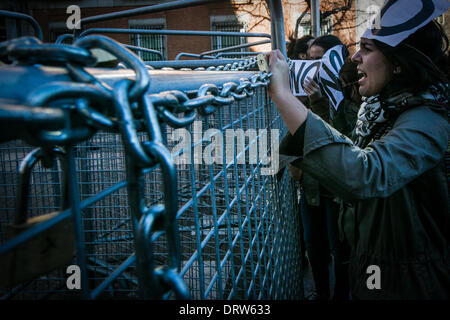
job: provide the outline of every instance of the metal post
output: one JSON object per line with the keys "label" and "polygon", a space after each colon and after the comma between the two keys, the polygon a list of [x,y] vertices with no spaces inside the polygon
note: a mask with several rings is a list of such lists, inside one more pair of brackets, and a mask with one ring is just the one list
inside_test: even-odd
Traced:
{"label": "metal post", "polygon": [[72,219],[74,224],[77,255],[77,264],[81,272],[81,290],[83,300],[87,297],[89,292],[86,254],[85,249],[84,229],[81,214],[80,197],[77,181],[75,157],[73,145],[66,148],[67,156],[67,168],[68,172],[67,176],[68,180],[68,187],[70,202]]}
{"label": "metal post", "polygon": [[[80,20],[77,26],[83,28],[90,23],[121,18],[129,17],[139,15],[176,9],[184,8],[197,5],[201,5],[226,0],[177,0],[175,1],[170,1],[166,3],[163,3],[126,10],[94,16],[88,17]],[[80,36],[81,29],[74,29],[76,39]]]}
{"label": "metal post", "polygon": [[43,41],[43,33],[41,28],[37,21],[32,17],[28,15],[16,12],[12,12],[3,10],[0,10],[0,16],[8,17],[9,18],[19,20],[24,20],[28,22],[32,27],[34,30],[36,37]]}
{"label": "metal post", "polygon": [[271,26],[272,44],[272,49],[279,49],[284,56],[287,56],[286,50],[284,24],[283,14],[281,0],[266,0],[270,11]]}
{"label": "metal post", "polygon": [[312,0],[311,3],[311,20],[312,34],[315,38],[316,37],[320,36],[320,0]]}

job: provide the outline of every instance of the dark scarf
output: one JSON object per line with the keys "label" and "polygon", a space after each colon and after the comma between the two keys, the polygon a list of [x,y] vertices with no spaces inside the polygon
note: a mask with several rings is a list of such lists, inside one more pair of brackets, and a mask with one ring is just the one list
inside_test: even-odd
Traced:
{"label": "dark scarf", "polygon": [[406,90],[392,95],[386,99],[381,99],[380,95],[373,96],[367,99],[362,103],[358,113],[357,121],[355,131],[355,144],[363,148],[371,142],[378,139],[384,134],[390,130],[398,116],[404,111],[415,106],[426,105],[444,107],[448,109],[448,84],[444,85],[438,85],[429,87],[426,91],[419,94],[414,94]]}

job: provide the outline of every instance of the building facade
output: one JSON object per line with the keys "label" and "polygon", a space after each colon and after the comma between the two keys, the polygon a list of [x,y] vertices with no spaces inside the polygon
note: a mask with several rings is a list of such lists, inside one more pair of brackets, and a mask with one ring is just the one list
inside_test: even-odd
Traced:
{"label": "building facade", "polygon": [[[186,8],[165,11],[153,14],[145,14],[128,18],[122,18],[89,24],[82,28],[115,28],[185,30],[250,32],[255,33],[270,33],[270,14],[265,0],[229,0]],[[359,39],[367,25],[368,21],[382,4],[384,0],[330,0],[320,1],[321,21],[321,34],[335,34],[347,45],[351,53],[355,51]],[[260,38],[212,37],[197,36],[105,34],[120,42],[160,51],[164,59],[173,60],[180,52],[197,54],[225,47],[264,40]],[[30,0],[28,1],[5,1],[0,4],[0,9],[12,10],[32,15],[39,23],[43,31],[45,41],[54,42],[60,34],[72,33],[66,26],[70,15],[67,8],[75,3],[71,1],[58,1]],[[311,32],[310,11],[305,0],[282,0],[286,41],[290,35],[300,37]],[[171,1],[106,0],[85,0],[76,2],[80,9],[81,18],[163,3]],[[13,37],[23,28],[28,28],[9,22],[6,29],[8,19],[2,18],[0,22],[0,40]],[[237,50],[241,51],[266,51],[271,49],[270,43]],[[141,57],[145,60],[156,60],[160,59],[156,54],[141,52]],[[449,35],[448,12],[440,20]]]}

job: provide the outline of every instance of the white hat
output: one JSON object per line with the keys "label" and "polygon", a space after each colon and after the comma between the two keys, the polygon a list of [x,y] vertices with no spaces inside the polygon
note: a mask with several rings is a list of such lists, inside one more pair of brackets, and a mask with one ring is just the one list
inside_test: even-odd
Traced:
{"label": "white hat", "polygon": [[375,39],[391,46],[396,46],[414,32],[428,23],[435,18],[447,11],[450,6],[449,0],[387,0],[384,4],[368,29],[364,33],[361,37],[369,39]]}

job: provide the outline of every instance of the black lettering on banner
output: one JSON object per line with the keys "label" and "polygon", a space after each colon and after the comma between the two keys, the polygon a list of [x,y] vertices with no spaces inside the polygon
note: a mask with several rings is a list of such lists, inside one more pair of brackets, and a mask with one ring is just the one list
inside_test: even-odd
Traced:
{"label": "black lettering on banner", "polygon": [[[424,22],[434,13],[435,7],[432,0],[422,0],[422,9],[415,16],[404,22],[397,25],[389,26],[383,26],[379,29],[375,29],[375,28],[371,30],[374,35],[381,36],[388,36],[410,30],[417,27]],[[382,9],[380,13],[380,21],[382,21],[382,18],[392,5],[396,3],[396,0],[389,0],[386,4]]]}
{"label": "black lettering on banner", "polygon": [[297,73],[295,71],[295,64],[293,68],[294,69],[292,74],[293,78],[293,86],[296,94],[300,93],[299,92],[299,82],[300,76],[304,67],[306,63],[304,62],[302,62],[299,69]]}
{"label": "black lettering on banner", "polygon": [[[341,68],[344,63],[342,60],[341,56],[336,50],[332,50],[330,53],[329,58],[331,64],[335,71],[335,74],[339,74],[339,72]],[[342,48],[341,49],[342,51]]]}
{"label": "black lettering on banner", "polygon": [[320,77],[320,82],[322,85],[323,90],[324,90],[328,97],[331,101],[333,105],[337,110],[337,101],[330,89],[330,88],[334,89],[339,92],[342,91],[339,81],[336,75],[324,64],[322,64],[322,68],[330,78],[332,80],[331,81],[322,77]]}
{"label": "black lettering on banner", "polygon": [[299,68],[297,74],[295,71],[295,66],[294,69],[293,75],[294,79],[293,78],[294,85],[294,89],[296,94],[300,93],[299,92],[299,88],[300,76],[302,74],[303,68],[304,68],[306,63],[304,62],[303,61]]}
{"label": "black lettering on banner", "polygon": [[305,68],[307,64],[307,62],[301,62],[299,69],[298,67],[298,72],[295,72],[295,66],[294,68],[292,76],[293,76],[293,84],[296,95],[300,93],[299,89],[301,84],[302,88],[305,79],[309,72],[315,68],[318,70],[320,68],[321,62],[322,61],[316,61],[312,63],[311,63]]}
{"label": "black lettering on banner", "polygon": [[321,62],[320,61],[316,61],[318,62],[311,63],[305,70],[302,75],[301,79],[301,83],[303,84],[306,77],[310,70],[312,70],[314,68],[318,69],[316,70],[316,74],[321,64]]}

